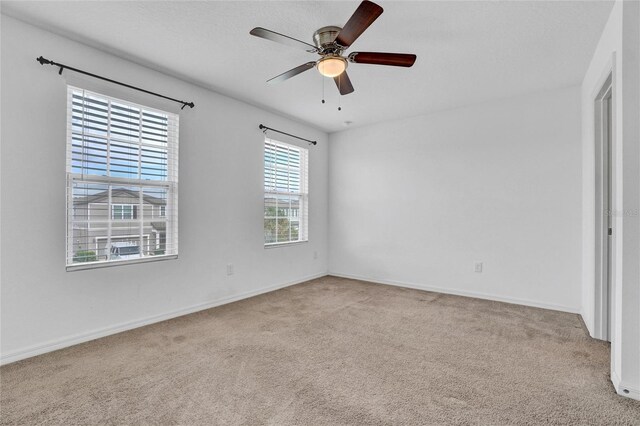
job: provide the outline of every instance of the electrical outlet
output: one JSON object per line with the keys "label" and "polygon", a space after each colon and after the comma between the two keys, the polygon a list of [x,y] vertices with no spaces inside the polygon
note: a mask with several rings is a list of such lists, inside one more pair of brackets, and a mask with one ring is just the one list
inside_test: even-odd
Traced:
{"label": "electrical outlet", "polygon": [[481,273],[483,270],[483,263],[481,262],[475,262],[474,267],[474,271],[477,273]]}
{"label": "electrical outlet", "polygon": [[234,273],[234,265],[232,264],[227,264],[226,269],[227,275],[233,275]]}

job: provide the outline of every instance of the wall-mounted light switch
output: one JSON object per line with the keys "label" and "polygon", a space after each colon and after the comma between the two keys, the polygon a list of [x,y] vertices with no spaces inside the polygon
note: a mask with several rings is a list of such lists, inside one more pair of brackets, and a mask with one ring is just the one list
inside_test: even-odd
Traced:
{"label": "wall-mounted light switch", "polygon": [[234,265],[232,264],[227,264],[226,269],[227,275],[233,275],[234,273]]}
{"label": "wall-mounted light switch", "polygon": [[475,262],[474,267],[474,271],[477,273],[481,273],[483,270],[483,263],[481,262]]}

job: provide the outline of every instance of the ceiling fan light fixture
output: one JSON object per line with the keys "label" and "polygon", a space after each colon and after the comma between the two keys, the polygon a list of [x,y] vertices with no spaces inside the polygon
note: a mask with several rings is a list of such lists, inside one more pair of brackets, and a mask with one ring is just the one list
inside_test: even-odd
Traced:
{"label": "ceiling fan light fixture", "polygon": [[322,58],[317,62],[317,66],[318,70],[323,76],[331,78],[336,77],[343,73],[347,67],[347,60],[339,56],[327,56]]}

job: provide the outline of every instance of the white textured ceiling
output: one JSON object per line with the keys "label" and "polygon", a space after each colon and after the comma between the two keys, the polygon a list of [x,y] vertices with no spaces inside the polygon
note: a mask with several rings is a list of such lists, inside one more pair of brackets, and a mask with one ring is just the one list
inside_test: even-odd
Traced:
{"label": "white textured ceiling", "polygon": [[[333,80],[325,80],[325,104],[321,103],[323,78],[313,69],[278,85],[266,85],[266,80],[300,64],[316,59],[317,55],[249,36],[252,27],[261,26],[311,43],[313,30],[326,25],[343,25],[360,2],[277,1],[189,2],[113,2],[2,2],[2,12],[60,34],[222,93],[303,121],[330,132],[344,129],[344,121],[350,121],[356,126],[419,114],[580,83],[612,6],[612,2],[572,1],[421,2],[378,1],[385,11],[348,51],[381,51],[415,53],[418,58],[413,68],[404,68],[351,64],[348,71],[356,92],[341,98],[342,112],[337,110],[339,96]],[[65,58],[53,58],[63,63]]]}

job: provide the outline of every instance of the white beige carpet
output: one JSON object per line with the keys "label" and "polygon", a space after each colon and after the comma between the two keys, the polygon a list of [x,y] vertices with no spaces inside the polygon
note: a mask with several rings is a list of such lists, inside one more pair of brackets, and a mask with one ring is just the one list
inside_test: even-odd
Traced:
{"label": "white beige carpet", "polygon": [[640,403],[616,396],[608,378],[609,346],[586,336],[578,315],[328,277],[228,305],[108,337],[13,364],[1,368],[0,424],[105,424],[336,425],[340,424],[403,425],[430,424],[601,424],[640,424]]}

